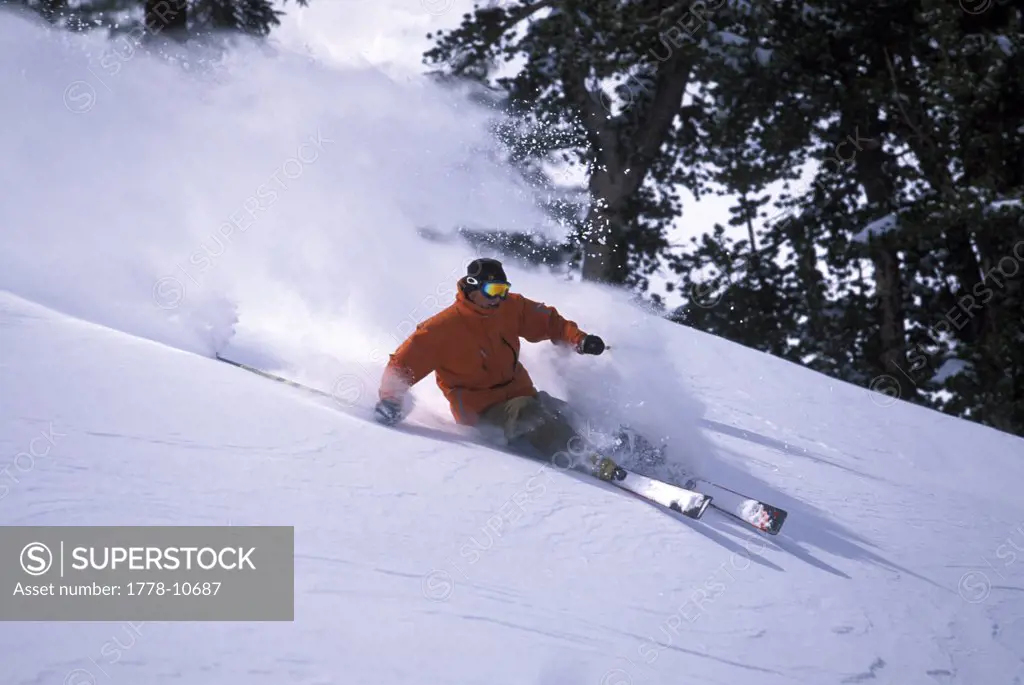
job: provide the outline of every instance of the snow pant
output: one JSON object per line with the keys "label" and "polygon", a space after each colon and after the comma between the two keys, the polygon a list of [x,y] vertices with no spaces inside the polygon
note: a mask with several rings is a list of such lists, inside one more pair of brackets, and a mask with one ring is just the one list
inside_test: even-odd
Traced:
{"label": "snow pant", "polygon": [[560,468],[567,468],[578,461],[587,452],[585,442],[571,423],[567,404],[541,391],[537,397],[528,396],[516,397],[493,405],[484,410],[480,417],[480,424],[500,429],[509,445],[524,441],[544,457],[551,460]]}

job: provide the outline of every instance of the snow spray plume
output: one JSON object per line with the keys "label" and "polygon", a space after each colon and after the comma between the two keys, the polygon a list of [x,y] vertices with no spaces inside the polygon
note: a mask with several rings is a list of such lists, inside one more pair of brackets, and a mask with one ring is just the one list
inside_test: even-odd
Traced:
{"label": "snow spray plume", "polygon": [[173,61],[154,56],[137,44],[129,58],[103,36],[52,31],[35,20],[0,12],[0,91],[20,124],[0,132],[0,171],[7,197],[0,207],[0,287],[77,316],[189,350],[208,353],[222,346],[235,330],[248,333],[247,343],[274,357],[314,349],[344,362],[367,364],[379,340],[384,355],[407,330],[410,318],[420,318],[449,303],[455,278],[472,256],[472,249],[427,242],[417,236],[418,227],[480,226],[525,231],[544,222],[530,192],[512,171],[491,160],[488,116],[432,84],[398,81],[377,70],[330,68],[282,46],[274,51],[241,41],[226,57],[215,56],[197,47],[182,47]]}

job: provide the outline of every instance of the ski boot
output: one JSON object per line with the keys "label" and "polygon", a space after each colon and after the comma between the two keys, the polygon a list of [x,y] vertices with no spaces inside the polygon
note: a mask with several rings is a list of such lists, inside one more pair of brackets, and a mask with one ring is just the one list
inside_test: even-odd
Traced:
{"label": "ski boot", "polygon": [[593,473],[600,479],[606,481],[625,479],[626,471],[617,465],[612,459],[595,454],[590,457],[593,467]]}
{"label": "ski boot", "polygon": [[629,462],[648,467],[659,467],[665,462],[665,445],[655,446],[645,437],[624,424],[613,436],[612,452],[627,458]]}

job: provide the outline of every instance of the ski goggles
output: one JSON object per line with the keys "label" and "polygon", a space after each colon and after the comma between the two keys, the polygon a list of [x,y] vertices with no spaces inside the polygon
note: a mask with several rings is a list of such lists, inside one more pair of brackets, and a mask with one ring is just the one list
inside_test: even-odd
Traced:
{"label": "ski goggles", "polygon": [[482,293],[487,297],[492,299],[497,298],[505,299],[508,295],[511,286],[509,283],[497,282],[485,282],[479,288]]}
{"label": "ski goggles", "polygon": [[479,290],[487,297],[492,298],[506,298],[511,288],[511,284],[507,282],[487,281],[480,283],[475,277],[469,276],[465,279],[470,285],[479,286]]}

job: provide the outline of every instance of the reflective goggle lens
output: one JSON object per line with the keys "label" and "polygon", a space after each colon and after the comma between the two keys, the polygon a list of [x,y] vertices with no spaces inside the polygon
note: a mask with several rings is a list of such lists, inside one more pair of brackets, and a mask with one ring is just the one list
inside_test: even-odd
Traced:
{"label": "reflective goggle lens", "polygon": [[481,291],[487,296],[493,298],[502,297],[502,298],[506,297],[510,289],[510,283],[502,283],[490,282],[485,284],[481,287]]}

